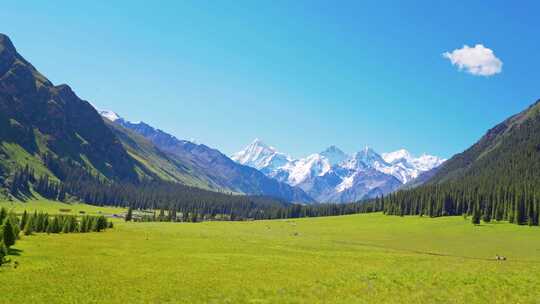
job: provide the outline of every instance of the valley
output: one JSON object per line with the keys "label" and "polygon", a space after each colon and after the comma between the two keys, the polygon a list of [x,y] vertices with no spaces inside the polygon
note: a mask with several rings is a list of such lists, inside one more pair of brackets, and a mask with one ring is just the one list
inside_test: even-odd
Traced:
{"label": "valley", "polygon": [[[0,292],[4,303],[28,302],[39,303],[43,302],[66,303],[80,302],[181,303],[329,303],[409,303],[413,302],[476,303],[534,303],[538,297],[540,254],[539,228],[499,223],[472,225],[461,217],[392,217],[376,213],[338,217],[246,222],[164,223],[127,223],[117,220],[114,228],[101,233],[55,235],[39,234],[21,237],[15,247],[20,253],[12,258],[20,264],[16,269],[5,265],[0,268]],[[51,208],[44,202],[33,202],[28,208]],[[507,256],[507,262],[494,261],[495,254]]]}
{"label": "valley", "polygon": [[3,2],[0,15],[5,33],[0,33],[0,304],[147,303],[540,303],[540,104],[536,73],[540,68],[536,55],[540,48],[535,29],[537,3],[467,2],[337,1],[223,1],[115,2],[98,0],[87,2]]}

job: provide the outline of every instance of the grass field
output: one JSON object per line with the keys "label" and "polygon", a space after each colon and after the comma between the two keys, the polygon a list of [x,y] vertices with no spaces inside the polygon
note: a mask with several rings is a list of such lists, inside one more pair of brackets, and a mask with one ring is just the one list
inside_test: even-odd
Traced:
{"label": "grass field", "polygon": [[29,212],[40,211],[46,212],[50,214],[73,214],[77,215],[82,211],[86,214],[90,215],[107,214],[105,215],[121,214],[127,211],[125,208],[120,208],[103,206],[95,206],[79,203],[64,203],[55,201],[43,200],[36,200],[24,202],[19,201],[7,202],[0,202],[0,207],[4,207],[17,213],[21,213],[25,211]]}
{"label": "grass field", "polygon": [[[46,235],[36,235],[22,238],[15,246],[21,252],[12,258],[20,263],[16,269],[9,265],[0,268],[0,303],[289,303],[538,303],[540,299],[540,228],[499,223],[475,226],[461,217],[431,218],[385,216],[380,213],[339,217],[251,222],[211,222],[192,224],[166,223],[116,223],[115,228],[102,233]],[[498,262],[493,259],[496,253],[508,257],[506,262]]]}

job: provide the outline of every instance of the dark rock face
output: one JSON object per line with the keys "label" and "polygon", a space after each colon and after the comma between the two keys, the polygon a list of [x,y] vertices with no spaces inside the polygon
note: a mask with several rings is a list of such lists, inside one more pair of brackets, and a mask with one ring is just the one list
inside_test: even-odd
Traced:
{"label": "dark rock face", "polygon": [[[0,141],[14,142],[21,145],[31,154],[52,153],[61,158],[69,159],[78,163],[82,166],[92,166],[105,176],[113,179],[136,180],[137,175],[134,170],[134,164],[132,160],[92,106],[87,102],[81,99],[66,85],[55,86],[36,70],[33,66],[17,53],[8,37],[0,34],[0,125],[2,129],[0,133]],[[38,147],[36,135],[41,137],[46,147]]]}

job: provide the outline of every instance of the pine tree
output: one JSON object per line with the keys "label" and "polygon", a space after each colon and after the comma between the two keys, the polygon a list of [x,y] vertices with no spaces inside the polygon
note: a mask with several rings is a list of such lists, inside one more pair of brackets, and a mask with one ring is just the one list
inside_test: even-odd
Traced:
{"label": "pine tree", "polygon": [[125,221],[132,221],[132,215],[133,211],[131,205],[128,209],[125,219]]}
{"label": "pine tree", "polygon": [[71,230],[71,221],[69,219],[65,219],[63,224],[62,225],[62,231],[60,232],[65,233],[69,233]]}
{"label": "pine tree", "polygon": [[84,216],[81,218],[81,222],[79,228],[79,232],[84,233],[88,232],[89,230],[89,218],[88,216]]}
{"label": "pine tree", "polygon": [[23,229],[24,236],[25,235],[31,235],[34,231],[34,216],[30,216],[27,221]]}
{"label": "pine tree", "polygon": [[3,242],[7,248],[8,248],[14,245],[17,238],[17,235],[15,234],[15,230],[10,218],[8,216],[4,222],[3,227],[2,225]]}
{"label": "pine tree", "polygon": [[58,233],[60,232],[62,227],[60,225],[59,218],[58,216],[54,216],[54,217],[51,222],[51,219],[47,227],[47,233]]}
{"label": "pine tree", "polygon": [[471,221],[474,225],[476,225],[480,224],[480,213],[477,207],[474,207],[472,216]]}
{"label": "pine tree", "polygon": [[486,222],[484,223],[489,223],[491,220],[491,212],[489,210],[485,209],[483,214],[482,217],[482,221]]}
{"label": "pine tree", "polygon": [[160,222],[165,220],[165,213],[163,208],[161,209],[160,210],[159,217],[158,219]]}
{"label": "pine tree", "polygon": [[8,254],[8,250],[6,246],[3,241],[0,241],[0,265],[4,264],[5,258]]}
{"label": "pine tree", "polygon": [[7,216],[8,213],[6,208],[2,207],[1,209],[0,207],[0,225],[2,224]]}
{"label": "pine tree", "polygon": [[23,215],[21,216],[20,225],[19,227],[21,231],[22,230],[25,228],[28,218],[28,214],[26,210],[24,210]]}

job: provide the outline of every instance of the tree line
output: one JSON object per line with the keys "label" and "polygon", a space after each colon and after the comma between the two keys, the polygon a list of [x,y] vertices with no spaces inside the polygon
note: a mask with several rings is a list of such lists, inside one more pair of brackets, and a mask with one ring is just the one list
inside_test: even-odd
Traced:
{"label": "tree line", "polygon": [[396,192],[388,195],[377,203],[373,201],[365,203],[372,206],[372,211],[381,211],[389,215],[416,215],[433,217],[462,215],[466,217],[470,216],[473,223],[478,225],[480,221],[489,222],[493,220],[502,221],[523,225],[537,226],[540,222],[540,194],[539,189],[532,184],[495,185],[481,185],[467,184],[463,182],[448,182],[443,184],[427,185],[415,189]]}
{"label": "tree line", "polygon": [[86,215],[79,218],[74,215],[50,215],[46,213],[40,212],[29,213],[25,211],[22,215],[18,216],[13,212],[8,212],[6,208],[0,208],[0,265],[4,263],[11,247],[15,245],[16,241],[20,238],[21,234],[27,236],[36,233],[77,233],[98,232],[113,227],[113,223],[109,221],[103,216],[94,216]]}
{"label": "tree line", "polygon": [[473,223],[496,221],[507,221],[514,224],[535,226],[540,224],[540,135],[540,114],[528,111],[527,115],[516,116],[494,127],[478,142],[462,153],[458,154],[446,162],[428,183],[419,187],[390,194],[383,201],[383,205],[378,205],[376,209],[390,215],[417,215],[435,217],[452,215],[470,217]]}
{"label": "tree line", "polygon": [[47,176],[36,176],[36,172],[27,166],[14,172],[7,185],[10,190],[11,195],[23,199],[31,196],[33,191],[48,199],[61,201],[74,200],[81,201],[89,204],[101,206],[105,205],[121,207],[130,207],[143,210],[173,210],[178,213],[189,215],[191,220],[198,221],[207,219],[224,218],[236,220],[261,217],[261,214],[268,214],[270,210],[276,210],[289,204],[281,200],[270,197],[253,195],[237,195],[211,191],[160,180],[144,180],[137,182],[117,180],[109,180],[91,173],[86,169],[78,166],[75,162],[62,160],[46,155],[43,161],[58,179],[53,179]]}
{"label": "tree line", "polygon": [[454,180],[424,185],[414,189],[395,192],[384,197],[347,204],[321,204],[307,205],[291,204],[269,197],[225,194],[158,180],[144,180],[137,183],[118,181],[110,181],[91,174],[87,170],[47,156],[45,163],[61,180],[53,180],[46,176],[37,176],[28,166],[14,173],[9,188],[12,193],[30,193],[30,187],[41,195],[50,199],[63,201],[70,197],[94,205],[107,205],[130,208],[132,210],[156,210],[152,213],[135,216],[134,221],[171,221],[194,222],[210,220],[252,220],[331,216],[371,212],[383,212],[388,215],[416,215],[433,217],[457,215],[470,216],[473,223],[505,220],[515,224],[540,225],[540,179],[537,175],[538,164],[526,165],[533,152],[505,157],[506,161],[492,155],[485,156],[481,161],[489,163],[473,167],[466,175]]}

